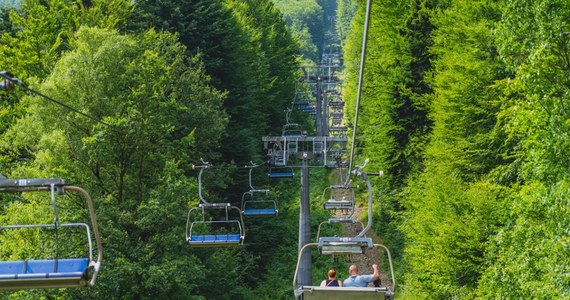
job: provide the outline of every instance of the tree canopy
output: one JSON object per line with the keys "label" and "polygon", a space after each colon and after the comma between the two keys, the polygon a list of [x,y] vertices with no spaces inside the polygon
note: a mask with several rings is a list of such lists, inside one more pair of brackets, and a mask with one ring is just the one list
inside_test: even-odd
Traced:
{"label": "tree canopy", "polygon": [[[241,194],[249,189],[245,164],[264,162],[261,136],[279,134],[298,85],[301,64],[318,64],[333,14],[345,64],[339,70],[348,128],[355,128],[355,161],[370,159],[369,169],[385,171],[386,176],[374,180],[374,230],[396,258],[397,299],[569,299],[570,241],[569,134],[570,6],[563,0],[502,1],[480,0],[393,0],[372,2],[363,78],[359,78],[366,1],[254,0],[129,1],[123,0],[26,0],[0,2],[0,71],[10,71],[27,85],[0,91],[0,174],[10,178],[60,178],[85,188],[93,196],[104,247],[104,263],[96,286],[88,289],[1,291],[0,296],[11,299],[291,299],[291,286],[297,255],[299,179],[277,183],[266,180],[264,168],[256,169],[253,185],[274,190],[279,198],[279,215],[271,219],[248,220],[244,247],[189,248],[184,238],[188,210],[199,204],[196,164],[207,160],[214,164],[204,179],[203,192],[211,199],[239,205]],[[71,249],[78,240],[74,237],[53,240],[51,235],[0,230],[0,258],[27,259]],[[48,194],[0,194],[0,225],[54,222],[53,207]],[[332,180],[328,169],[311,168],[311,219],[314,226],[329,217],[322,209],[322,191]],[[57,206],[62,222],[82,222],[88,218],[84,204],[71,194],[59,195]],[[320,257],[313,260],[313,281],[320,282],[329,266],[339,268],[339,278],[347,277],[343,262],[332,262]],[[298,117],[303,124],[311,124],[311,118]],[[360,107],[354,107],[360,91]]]}

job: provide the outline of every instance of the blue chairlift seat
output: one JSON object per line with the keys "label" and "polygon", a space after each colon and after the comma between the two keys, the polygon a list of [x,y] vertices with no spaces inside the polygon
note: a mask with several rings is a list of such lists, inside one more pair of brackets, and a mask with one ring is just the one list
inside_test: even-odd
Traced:
{"label": "blue chairlift seat", "polygon": [[[186,234],[186,241],[191,246],[233,246],[242,245],[245,237],[242,217],[240,209],[227,203],[203,203],[197,207],[193,208],[188,212],[188,216]],[[214,220],[206,220],[204,214],[206,209],[221,209],[225,210],[225,218]],[[194,220],[194,211],[201,212],[199,220]],[[236,210],[235,216],[230,217],[230,211]]]}
{"label": "blue chairlift seat", "polygon": [[273,178],[292,178],[294,175],[293,170],[290,168],[284,167],[286,168],[281,167],[279,168],[273,167],[269,169],[268,177]]}
{"label": "blue chairlift seat", "polygon": [[[200,221],[192,222],[187,236],[187,242],[192,246],[234,246],[243,244],[244,237],[242,231],[241,223],[236,220],[230,220],[226,221]],[[194,225],[201,223],[204,224],[212,224],[216,223],[218,224],[225,223],[227,224],[234,223],[239,225],[236,232],[227,233],[223,233],[207,232],[208,233],[200,232],[198,233],[194,232]]]}
{"label": "blue chairlift seat", "polygon": [[231,244],[240,243],[241,238],[239,234],[207,234],[205,235],[193,235],[190,237],[188,242],[193,244],[197,243],[198,244],[213,244],[226,243]]}
{"label": "blue chairlift seat", "polygon": [[266,208],[264,209],[247,209],[243,210],[243,214],[246,216],[261,215],[276,215],[278,212],[279,211],[273,208]]}
{"label": "blue chairlift seat", "polygon": [[299,106],[304,106],[309,105],[309,101],[305,100],[300,100],[296,101],[292,101],[292,105]]}
{"label": "blue chairlift seat", "polygon": [[[251,190],[243,194],[241,206],[241,211],[244,216],[275,216],[279,212],[277,208],[277,202],[267,197],[268,190],[263,194],[261,198],[256,198],[255,194],[262,194]],[[262,199],[260,200],[254,200],[256,199]]]}
{"label": "blue chairlift seat", "polygon": [[88,286],[88,281],[87,272],[90,265],[88,258],[68,258],[66,259],[50,259],[34,260],[0,261],[0,289],[46,288],[75,287]]}
{"label": "blue chairlift seat", "polygon": [[258,189],[253,186],[252,181],[252,170],[258,166],[252,163],[252,166],[249,167],[249,184],[250,190],[246,192],[242,195],[241,206],[241,211],[244,216],[274,216],[278,214],[278,209],[277,202],[275,198],[270,196],[270,189]]}
{"label": "blue chairlift seat", "polygon": [[[12,224],[0,226],[0,232],[6,232],[10,230],[41,230],[53,228],[60,229],[76,227],[85,229],[85,244],[74,251],[87,252],[87,258],[72,258],[76,255],[66,256],[71,253],[57,255],[62,258],[48,259],[33,259],[0,261],[0,289],[8,289],[12,290],[27,289],[54,288],[89,287],[94,285],[101,265],[102,257],[102,244],[97,225],[93,201],[90,195],[82,188],[65,184],[63,179],[57,178],[25,178],[21,179],[0,179],[0,192],[51,192],[52,204],[54,208],[54,213],[57,218],[56,194],[60,195],[72,191],[80,194],[85,198],[92,228],[85,223],[60,223],[59,220],[53,224]],[[93,232],[96,250],[96,259],[93,258],[94,247],[91,235]],[[26,242],[27,247],[38,247],[35,241]],[[59,244],[55,236],[55,245]]]}

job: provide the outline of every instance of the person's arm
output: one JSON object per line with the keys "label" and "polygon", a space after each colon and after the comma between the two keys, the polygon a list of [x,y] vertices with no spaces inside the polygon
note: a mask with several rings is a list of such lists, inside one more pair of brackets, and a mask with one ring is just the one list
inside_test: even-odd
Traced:
{"label": "person's arm", "polygon": [[342,287],[343,285],[343,281],[339,279],[338,281],[339,287]]}
{"label": "person's arm", "polygon": [[326,280],[323,280],[320,285],[320,287],[326,287]]}
{"label": "person's arm", "polygon": [[379,269],[377,264],[373,264],[372,267],[373,268],[373,272],[374,280],[380,279],[379,278]]}

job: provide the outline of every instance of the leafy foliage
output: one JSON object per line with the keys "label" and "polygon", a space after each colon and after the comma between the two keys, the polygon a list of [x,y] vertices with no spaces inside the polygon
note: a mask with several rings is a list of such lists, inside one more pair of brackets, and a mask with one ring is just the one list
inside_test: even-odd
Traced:
{"label": "leafy foliage", "polygon": [[317,61],[320,59],[319,55],[322,51],[322,39],[324,35],[324,30],[326,17],[322,6],[315,0],[275,0],[275,5],[282,14],[285,21],[292,34],[300,44],[300,48],[304,58],[308,60]]}
{"label": "leafy foliage", "polygon": [[[259,137],[280,132],[285,109],[294,96],[299,60],[318,57],[329,15],[336,9],[338,30],[344,50],[343,92],[350,124],[354,126],[365,1],[287,1],[245,0],[141,1],[107,0],[81,1],[53,0],[25,0],[20,7],[0,10],[0,63],[32,87],[82,112],[68,110],[18,88],[12,93],[0,92],[0,172],[11,177],[62,177],[87,189],[96,199],[97,213],[104,241],[104,268],[94,289],[1,292],[5,298],[20,299],[157,299],[289,299],[297,251],[298,179],[271,185],[257,173],[254,185],[278,191],[280,213],[276,218],[247,220],[245,247],[188,249],[183,241],[187,210],[198,203],[192,160],[224,161],[205,177],[205,193],[215,199],[237,199],[248,185],[242,163],[262,160]],[[385,170],[386,176],[375,181],[374,228],[397,258],[398,299],[570,298],[568,221],[569,117],[568,109],[569,5],[561,0],[503,1],[409,0],[373,2],[356,136],[354,163],[370,158],[369,170]],[[2,195],[0,224],[51,222],[53,213],[45,195]],[[15,259],[53,255],[54,242],[49,231],[1,231],[0,255]],[[325,216],[318,197],[328,182],[325,170],[311,169],[312,232]],[[85,220],[84,203],[68,194],[58,201],[63,220]],[[335,266],[345,278],[343,265],[313,256],[313,281],[320,282],[328,267]],[[59,249],[72,252],[79,238],[70,236],[61,241]],[[41,247],[20,247],[33,242]]]}
{"label": "leafy foliage", "polygon": [[[41,88],[56,99],[67,99],[68,106],[81,107],[85,113],[100,119],[105,123],[94,123],[71,111],[62,111],[59,106],[45,105],[45,99],[32,97],[24,99],[28,105],[28,115],[12,127],[7,133],[15,143],[28,143],[34,140],[47,141],[34,146],[35,160],[26,169],[30,170],[40,167],[38,171],[80,182],[98,199],[101,229],[106,245],[114,245],[106,248],[108,272],[100,277],[98,288],[114,290],[120,295],[150,295],[169,294],[175,298],[185,298],[194,288],[185,282],[197,281],[195,269],[201,268],[195,257],[186,255],[187,249],[180,241],[183,237],[185,220],[184,213],[187,209],[191,195],[196,194],[193,181],[185,177],[189,155],[208,155],[218,144],[226,122],[226,118],[221,107],[224,95],[208,86],[201,65],[197,59],[185,60],[185,50],[177,41],[175,36],[150,31],[138,37],[128,37],[109,30],[81,27],[72,43],[73,50],[65,54]],[[63,142],[54,145],[56,135]],[[209,126],[201,126],[206,118]],[[22,174],[30,174],[22,168]],[[184,270],[185,274],[174,270]]]}

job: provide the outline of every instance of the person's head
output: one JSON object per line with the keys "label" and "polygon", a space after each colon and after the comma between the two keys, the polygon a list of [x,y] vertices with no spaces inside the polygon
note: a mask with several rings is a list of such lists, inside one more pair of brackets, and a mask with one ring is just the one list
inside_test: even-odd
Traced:
{"label": "person's head", "polygon": [[353,266],[352,264],[349,268],[349,274],[352,275],[357,275],[358,273],[358,268],[357,266],[353,264]]}
{"label": "person's head", "polygon": [[335,278],[336,276],[336,270],[334,269],[330,269],[328,272],[328,277],[331,278]]}

